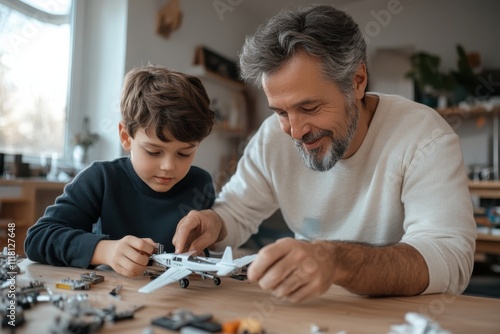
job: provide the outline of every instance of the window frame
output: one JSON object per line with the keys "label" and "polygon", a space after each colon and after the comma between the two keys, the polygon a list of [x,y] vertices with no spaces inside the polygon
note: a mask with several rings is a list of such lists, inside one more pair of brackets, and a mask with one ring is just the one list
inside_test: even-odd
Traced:
{"label": "window frame", "polygon": [[[72,170],[74,166],[72,159],[72,134],[78,132],[81,127],[82,118],[77,116],[83,113],[79,111],[83,87],[82,82],[83,74],[82,76],[83,59],[85,23],[85,0],[72,0],[71,8],[69,13],[70,35],[68,81],[66,103],[65,126],[64,135],[63,156],[58,156],[57,167],[66,170]],[[28,6],[34,8],[35,13],[39,13],[42,16],[46,15],[54,17],[59,16],[41,11],[21,1],[13,0],[0,0],[5,5],[10,7],[26,16],[33,16],[27,13],[21,7]],[[23,154],[23,162],[29,163],[31,167],[36,169],[41,167],[41,156]],[[11,154],[5,154],[5,164],[13,163],[15,157]]]}

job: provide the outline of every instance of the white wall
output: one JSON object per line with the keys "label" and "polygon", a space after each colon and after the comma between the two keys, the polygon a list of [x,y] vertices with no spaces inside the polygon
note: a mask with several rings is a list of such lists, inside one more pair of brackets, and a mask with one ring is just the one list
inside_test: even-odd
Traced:
{"label": "white wall", "polygon": [[[477,51],[481,53],[484,65],[500,67],[500,44],[496,32],[498,28],[497,19],[500,12],[500,2],[495,0],[364,0],[345,7],[357,22],[367,38],[369,53],[372,54],[378,48],[395,48],[408,47],[441,55],[443,69],[456,68],[457,55],[455,48],[457,43],[462,44],[467,51]],[[386,15],[391,11],[395,14]]]}
{"label": "white wall", "polygon": [[[112,159],[122,154],[116,131],[116,124],[119,120],[118,102],[123,76],[130,68],[149,63],[161,64],[176,70],[187,71],[192,64],[195,46],[206,45],[227,57],[236,60],[246,34],[251,34],[264,19],[246,10],[244,6],[236,6],[219,16],[213,5],[213,1],[180,0],[183,13],[183,21],[179,30],[172,33],[168,40],[155,34],[155,20],[157,11],[168,1],[164,0],[84,0],[87,4],[87,22],[83,90],[80,110],[92,116],[92,130],[98,129],[104,139],[98,147],[93,148],[91,157],[97,159]],[[344,7],[356,20],[369,39],[368,47],[370,58],[378,48],[386,49],[397,48],[422,50],[438,54],[442,57],[444,70],[455,66],[456,58],[455,45],[460,42],[467,51],[477,51],[481,53],[483,64],[487,67],[500,67],[500,44],[496,33],[497,29],[496,19],[500,10],[500,0],[364,0]],[[213,171],[218,167],[218,153],[227,149],[211,135],[203,144],[194,163]],[[464,124],[472,122],[464,119],[455,129],[462,137],[464,146],[468,149],[480,142],[487,146],[490,134],[489,126],[480,129]],[[260,121],[269,114],[265,97],[260,92],[257,96],[257,116]],[[471,156],[465,151],[466,163],[488,161],[488,154],[479,154],[476,150]]]}
{"label": "white wall", "polygon": [[[442,56],[442,69],[446,71],[457,68],[456,63],[458,58],[456,50],[456,44],[460,44],[468,51],[475,51],[480,52],[484,68],[500,68],[500,40],[498,36],[498,16],[500,12],[500,1],[492,0],[365,0],[344,7],[359,24],[368,40],[369,66],[380,65],[381,60],[377,58],[377,64],[372,63],[374,54],[380,49],[401,49],[430,52]],[[453,122],[452,126],[461,139],[465,165],[477,164],[492,165],[492,155],[491,151],[492,143],[491,118],[487,118],[487,123],[483,126],[479,126],[476,118],[471,117]],[[371,68],[372,80],[377,80],[376,75],[384,75],[379,68]],[[400,93],[402,88],[401,84],[396,91],[383,91],[387,93]],[[386,85],[381,87],[389,89],[390,85]],[[393,66],[396,64],[386,64],[386,66]]]}
{"label": "white wall", "polygon": [[[233,60],[237,60],[237,53],[241,48],[246,34],[253,32],[259,21],[238,6],[219,14],[214,7],[212,1],[181,0],[181,8],[183,15],[181,27],[166,39],[155,33],[156,17],[158,10],[166,4],[167,0],[105,0],[87,0],[85,4],[85,23],[83,77],[82,92],[78,98],[77,119],[83,119],[84,114],[91,116],[91,129],[98,132],[102,137],[100,143],[92,148],[90,158],[110,160],[123,155],[118,138],[117,125],[120,119],[119,106],[120,93],[124,75],[132,68],[150,63],[166,66],[174,70],[189,72],[192,67],[196,46],[204,45]],[[217,173],[220,167],[219,157],[230,150],[227,138],[214,131],[202,144],[193,163],[200,166],[213,174]],[[217,91],[217,87],[211,87],[209,83],[205,83],[208,92]],[[219,101],[222,105],[227,105],[229,101]],[[77,128],[70,131],[76,132],[82,129]]]}
{"label": "white wall", "polygon": [[[166,39],[155,33],[155,19],[157,11],[168,1],[153,1],[129,0],[126,63],[126,70],[149,63],[164,65],[174,70],[189,73],[193,63],[196,46],[204,45],[226,57],[235,61],[237,60],[237,52],[241,49],[245,36],[253,31],[258,21],[239,7],[232,7],[233,11],[227,10],[220,16],[214,7],[212,1],[186,0],[181,0],[181,7],[183,14],[182,23],[180,29],[174,32]],[[213,131],[211,135],[202,142],[195,158],[194,164],[205,168],[213,175],[217,174],[221,168],[220,163],[220,157],[227,154],[230,149],[228,140],[217,131]],[[202,79],[210,96],[219,95],[218,103],[224,108],[231,103],[232,98],[226,98],[228,94],[217,94],[218,87],[214,86],[211,82]]]}
{"label": "white wall", "polygon": [[118,139],[117,125],[120,119],[119,106],[119,99],[125,68],[127,2],[122,0],[77,0],[79,12],[77,18],[84,22],[77,22],[79,28],[83,29],[83,33],[76,36],[76,58],[81,67],[76,69],[77,76],[72,78],[72,98],[71,105],[73,112],[70,116],[69,123],[70,133],[75,134],[82,130],[81,126],[84,116],[90,116],[91,130],[99,133],[100,137],[99,144],[93,146],[90,152],[90,159],[109,159],[120,155],[121,151]]}

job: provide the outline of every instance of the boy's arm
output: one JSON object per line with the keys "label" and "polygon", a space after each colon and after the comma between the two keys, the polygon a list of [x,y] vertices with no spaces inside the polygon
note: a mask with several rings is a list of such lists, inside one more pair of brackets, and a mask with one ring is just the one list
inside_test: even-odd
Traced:
{"label": "boy's arm", "polygon": [[96,170],[91,166],[78,175],[72,182],[65,187],[63,194],[56,199],[55,203],[47,208],[44,215],[28,230],[24,245],[26,254],[29,259],[42,263],[61,266],[88,267],[95,247],[100,240],[107,239],[106,235],[92,234],[92,225],[98,221],[102,204],[102,197],[104,193],[104,186]]}

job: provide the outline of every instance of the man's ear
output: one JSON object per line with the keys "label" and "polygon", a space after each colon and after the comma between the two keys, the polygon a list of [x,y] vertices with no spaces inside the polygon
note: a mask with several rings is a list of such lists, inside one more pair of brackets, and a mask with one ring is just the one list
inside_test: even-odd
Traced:
{"label": "man's ear", "polygon": [[127,130],[122,122],[119,122],[118,129],[119,127],[119,136],[121,143],[122,147],[124,150],[129,152],[131,148],[131,141],[132,137],[129,134]]}
{"label": "man's ear", "polygon": [[368,75],[366,65],[365,63],[361,63],[361,64],[358,69],[354,76],[354,95],[356,99],[357,100],[361,100],[364,96],[368,81]]}

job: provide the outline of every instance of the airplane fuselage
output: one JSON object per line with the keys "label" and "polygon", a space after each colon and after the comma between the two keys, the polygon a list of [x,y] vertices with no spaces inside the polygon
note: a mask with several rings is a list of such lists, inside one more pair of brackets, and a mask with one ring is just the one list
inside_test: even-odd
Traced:
{"label": "airplane fuselage", "polygon": [[161,254],[154,256],[154,261],[163,266],[168,267],[180,267],[189,269],[196,272],[210,272],[217,271],[220,269],[215,262],[208,260],[208,258],[199,257],[195,257],[191,255],[185,254]]}
{"label": "airplane fuselage", "polygon": [[215,286],[221,283],[219,276],[226,276],[240,270],[244,266],[252,262],[258,254],[249,255],[233,260],[232,249],[228,246],[223,253],[222,258],[204,257],[192,256],[193,252],[180,254],[168,253],[155,254],[150,257],[159,265],[167,268],[167,270],[153,281],[140,289],[138,292],[149,293],[164,285],[169,284],[175,281],[179,281],[181,287],[186,288],[190,282],[186,277],[192,273],[198,274],[203,278],[209,278],[213,279]]}

